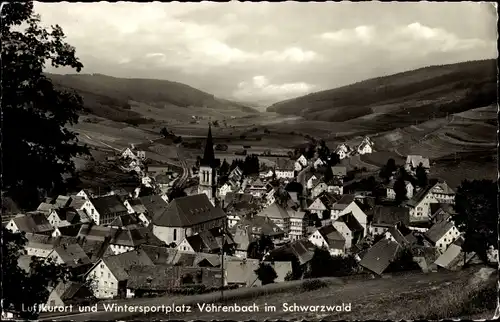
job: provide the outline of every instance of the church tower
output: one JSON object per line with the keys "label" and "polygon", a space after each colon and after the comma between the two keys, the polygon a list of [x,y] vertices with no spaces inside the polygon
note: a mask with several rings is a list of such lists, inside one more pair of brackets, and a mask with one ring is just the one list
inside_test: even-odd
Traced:
{"label": "church tower", "polygon": [[217,193],[217,181],[218,175],[217,171],[220,165],[220,160],[216,159],[214,154],[213,141],[211,131],[211,127],[209,123],[208,135],[205,148],[203,157],[200,163],[198,193],[205,193],[208,197],[212,204],[216,205]]}

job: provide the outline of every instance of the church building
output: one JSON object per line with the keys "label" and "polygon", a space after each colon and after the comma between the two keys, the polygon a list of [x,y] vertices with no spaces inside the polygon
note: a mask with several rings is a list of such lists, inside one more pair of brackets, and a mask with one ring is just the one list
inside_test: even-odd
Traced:
{"label": "church building", "polygon": [[218,169],[220,166],[220,160],[215,158],[212,135],[211,131],[211,127],[209,124],[208,134],[205,148],[203,157],[200,163],[198,193],[205,193],[213,205],[216,205],[217,199],[217,187]]}

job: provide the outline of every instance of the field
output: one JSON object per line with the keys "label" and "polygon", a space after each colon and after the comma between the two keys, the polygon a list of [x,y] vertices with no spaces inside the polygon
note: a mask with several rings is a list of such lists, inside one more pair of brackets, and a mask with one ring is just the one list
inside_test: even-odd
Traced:
{"label": "field", "polygon": [[[446,306],[446,299],[440,297],[445,294],[449,295],[450,290],[464,288],[471,288],[481,281],[474,275],[478,267],[458,272],[443,272],[428,274],[410,274],[390,276],[371,280],[346,280],[343,285],[336,285],[321,289],[307,292],[288,292],[262,296],[257,298],[245,300],[228,300],[225,304],[230,305],[236,302],[241,306],[256,304],[259,308],[259,312],[249,313],[234,313],[214,312],[210,313],[200,312],[195,307],[193,313],[171,314],[167,317],[171,319],[196,320],[262,320],[276,319],[293,321],[304,320],[356,320],[366,320],[371,319],[380,320],[419,319],[428,317],[431,313],[429,307],[436,308],[435,304],[428,301],[434,299]],[[320,312],[283,312],[282,307],[283,303],[311,306],[318,305],[334,305],[351,304],[351,311],[330,313]],[[440,318],[452,318],[457,316],[445,314],[458,314],[462,312],[447,311],[443,306]],[[164,314],[151,314],[144,318],[149,319],[159,319],[166,318]],[[264,305],[271,305],[277,307],[275,312],[265,312]],[[467,301],[465,297],[462,301]]]}

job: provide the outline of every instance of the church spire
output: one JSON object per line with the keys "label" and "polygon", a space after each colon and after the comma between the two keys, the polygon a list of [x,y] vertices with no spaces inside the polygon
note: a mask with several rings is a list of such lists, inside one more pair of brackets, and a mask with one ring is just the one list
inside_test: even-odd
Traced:
{"label": "church spire", "polygon": [[211,126],[209,123],[209,127],[208,132],[204,154],[202,161],[202,164],[205,165],[213,166],[215,161],[215,155],[213,147],[213,142],[211,130]]}

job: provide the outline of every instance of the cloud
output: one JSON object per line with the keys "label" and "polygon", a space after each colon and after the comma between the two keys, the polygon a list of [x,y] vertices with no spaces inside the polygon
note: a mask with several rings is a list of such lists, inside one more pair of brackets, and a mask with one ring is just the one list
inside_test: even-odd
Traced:
{"label": "cloud", "polygon": [[351,29],[343,29],[333,32],[326,32],[319,35],[320,38],[329,41],[335,42],[339,44],[354,43],[359,43],[359,42],[367,44],[371,42],[374,37],[375,30],[373,26],[366,26],[362,25]]}
{"label": "cloud", "polygon": [[287,99],[303,95],[312,92],[316,86],[304,82],[277,84],[272,84],[267,77],[259,75],[260,76],[254,76],[250,82],[246,81],[240,82],[237,89],[233,93],[233,97],[242,100],[248,100],[257,97],[261,98],[261,100],[266,101],[269,103],[275,100],[280,100]]}

